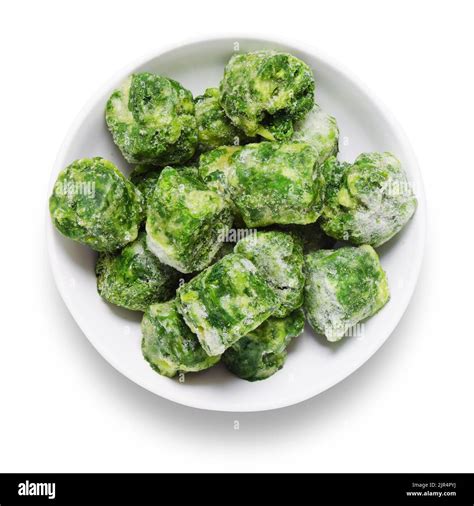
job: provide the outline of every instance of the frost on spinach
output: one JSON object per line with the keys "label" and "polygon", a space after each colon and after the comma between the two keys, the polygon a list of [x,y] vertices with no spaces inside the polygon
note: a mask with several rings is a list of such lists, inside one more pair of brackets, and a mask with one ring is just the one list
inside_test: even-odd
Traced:
{"label": "frost on spinach", "polygon": [[328,157],[337,155],[338,151],[339,131],[335,118],[322,110],[316,103],[313,108],[304,119],[297,122],[294,127],[294,132],[292,140],[309,144],[315,152],[317,157],[316,163],[321,165]]}
{"label": "frost on spinach", "polygon": [[347,247],[334,250],[321,250],[313,252],[305,256],[305,272],[306,278],[304,308],[307,319],[314,331],[325,336],[330,341],[339,341],[349,329],[364,319],[373,315],[386,304],[390,296],[386,275],[382,268],[377,254],[371,246],[365,245],[358,247]]}
{"label": "frost on spinach", "polygon": [[362,153],[352,165],[346,163],[342,164],[334,159],[328,159],[323,168],[323,175],[327,182],[325,204],[321,224],[325,233],[337,239],[348,241],[356,245],[369,244],[375,247],[382,245],[399,232],[408,222],[416,210],[417,201],[412,188],[398,159],[389,152],[381,153]]}
{"label": "frost on spinach", "polygon": [[302,305],[303,301],[304,276],[303,271],[303,250],[302,243],[294,236],[283,232],[273,231],[258,231],[240,240],[235,247],[234,251],[248,258],[256,267],[260,275],[267,281],[277,294],[280,302],[278,308],[274,311],[273,316],[280,317],[286,316],[294,310]]}

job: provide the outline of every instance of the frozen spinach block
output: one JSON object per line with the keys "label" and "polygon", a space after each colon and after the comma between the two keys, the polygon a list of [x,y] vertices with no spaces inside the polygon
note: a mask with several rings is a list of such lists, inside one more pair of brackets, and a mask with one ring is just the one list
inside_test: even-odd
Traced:
{"label": "frozen spinach block", "polygon": [[260,142],[240,147],[230,146],[223,146],[201,155],[199,165],[199,175],[209,187],[225,197],[231,204],[236,219],[244,221],[247,227],[258,227],[278,223],[282,224],[295,223],[303,224],[315,222],[319,216],[323,201],[323,181],[319,167],[315,167],[316,155],[314,151],[308,144],[295,142],[282,144],[266,142]]}
{"label": "frozen spinach block", "polygon": [[230,60],[225,69],[223,78],[220,84],[221,105],[233,124],[244,131],[250,137],[258,135],[272,141],[280,141],[289,140],[293,133],[293,122],[302,118],[313,108],[315,84],[311,69],[301,60],[289,54],[270,50],[261,50],[243,54],[235,54]]}
{"label": "frozen spinach block", "polygon": [[198,152],[204,152],[226,145],[239,145],[246,142],[247,138],[243,132],[234,126],[223,110],[220,104],[220,94],[218,88],[207,88],[204,94],[195,98],[195,113],[197,122],[198,134]]}
{"label": "frozen spinach block", "polygon": [[121,87],[113,92],[106,105],[106,121],[115,143],[129,163],[143,163],[161,166],[186,162],[193,156],[196,149],[198,137],[193,98],[191,92],[172,79],[146,72],[130,75]]}
{"label": "frozen spinach block", "polygon": [[223,353],[223,362],[230,371],[241,378],[250,381],[256,381],[266,379],[282,368],[288,355],[286,349],[292,338],[299,336],[304,330],[304,317],[302,309],[298,309],[284,318],[270,317],[254,330],[240,339]]}
{"label": "frozen spinach block", "polygon": [[350,328],[362,320],[373,315],[389,301],[389,289],[385,273],[380,264],[378,256],[374,249],[368,245],[357,247],[347,247],[334,250],[321,250],[305,255],[305,269],[306,277],[304,309],[307,318],[314,331],[325,336],[331,342],[340,340]]}
{"label": "frozen spinach block", "polygon": [[54,226],[66,237],[89,246],[96,251],[111,252],[136,239],[140,223],[143,217],[144,209],[143,197],[133,184],[129,182],[113,163],[97,156],[91,159],[81,159],[72,163],[61,172],[56,180],[52,194],[49,200],[49,209]]}
{"label": "frozen spinach block", "polygon": [[192,331],[196,333],[201,344],[209,355],[218,355],[244,335],[256,328],[272,314],[279,304],[278,298],[274,291],[266,281],[257,271],[255,265],[243,256],[235,253],[223,257],[221,260],[209,267],[177,290],[177,306],[185,321]]}
{"label": "frozen spinach block", "polygon": [[184,273],[188,273],[201,270],[208,266],[220,248],[225,237],[232,224],[233,216],[227,201],[217,193],[209,189],[198,177],[197,169],[192,168],[178,169],[167,166],[161,173],[148,206],[146,228],[148,236],[147,241],[148,248],[159,258],[162,263],[169,265]]}
{"label": "frozen spinach block", "polygon": [[319,173],[319,168],[315,167],[316,155],[311,147],[304,143],[288,143],[282,144],[266,142],[255,144],[247,144],[231,155],[231,166],[228,172],[228,188],[232,199],[247,227],[259,227],[275,224],[306,224],[315,222],[319,216],[323,202],[323,181]]}
{"label": "frozen spinach block", "polygon": [[132,310],[145,311],[152,303],[165,301],[173,297],[178,284],[179,274],[176,270],[160,262],[157,257],[150,252],[146,246],[146,236],[145,232],[140,232],[138,238],[133,242],[127,245],[117,253],[101,253],[96,264],[97,288],[100,295],[107,301],[119,306]]}
{"label": "frozen spinach block", "polygon": [[175,299],[167,302],[154,304],[147,309],[142,319],[142,352],[144,357],[155,371],[164,376],[173,377],[179,372],[197,372],[211,367],[219,361],[220,356],[210,356],[203,350],[197,338],[186,325],[177,310]]}
{"label": "frozen spinach block", "polygon": [[[417,202],[406,176],[398,159],[389,152],[383,153],[363,153],[355,161],[353,165],[346,164],[342,165],[329,159],[323,171],[330,187],[326,189],[326,198],[321,225],[325,233],[337,239],[345,240],[357,245],[369,244],[375,247],[382,245],[399,232],[410,219],[416,210]],[[331,176],[331,169],[335,169],[335,175]]]}
{"label": "frozen spinach block", "polygon": [[305,281],[303,271],[303,248],[301,242],[294,236],[283,232],[273,231],[258,231],[240,240],[235,247],[234,251],[248,258],[256,267],[259,273],[269,284],[273,288],[279,299],[279,306],[272,314],[276,317],[284,317],[303,304],[303,290]]}
{"label": "frozen spinach block", "polygon": [[304,142],[310,145],[315,151],[317,158],[316,164],[322,164],[329,156],[337,155],[338,151],[339,130],[337,124],[336,119],[322,110],[316,103],[313,108],[304,119],[297,122],[294,127],[293,141]]}
{"label": "frozen spinach block", "polygon": [[162,169],[156,167],[145,165],[137,165],[133,170],[130,175],[130,179],[132,183],[136,186],[143,196],[145,201],[145,207],[147,206],[150,198],[153,193],[160,174]]}

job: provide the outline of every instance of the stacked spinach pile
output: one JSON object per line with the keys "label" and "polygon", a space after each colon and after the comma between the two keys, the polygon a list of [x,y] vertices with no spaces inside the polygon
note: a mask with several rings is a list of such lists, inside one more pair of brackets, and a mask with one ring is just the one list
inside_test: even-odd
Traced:
{"label": "stacked spinach pile", "polygon": [[[251,382],[267,378],[283,367],[290,341],[303,332],[305,317],[314,330],[331,341],[338,341],[356,324],[380,310],[390,300],[387,279],[374,248],[384,244],[402,229],[416,210],[416,203],[399,160],[390,153],[362,153],[352,164],[337,160],[339,133],[337,121],[315,102],[315,82],[312,71],[301,59],[278,51],[264,50],[234,55],[226,66],[220,85],[193,99],[191,92],[170,78],[146,72],[133,74],[114,92],[106,104],[105,119],[113,139],[127,162],[135,165],[128,179],[109,161],[99,157],[74,161],[60,173],[49,202],[53,223],[62,234],[99,252],[96,269],[98,293],[110,303],[144,313],[142,324],[142,348],[144,357],[159,374],[171,377],[180,372],[197,372],[222,361],[232,373]],[[245,232],[237,243],[228,240],[236,228]]]}

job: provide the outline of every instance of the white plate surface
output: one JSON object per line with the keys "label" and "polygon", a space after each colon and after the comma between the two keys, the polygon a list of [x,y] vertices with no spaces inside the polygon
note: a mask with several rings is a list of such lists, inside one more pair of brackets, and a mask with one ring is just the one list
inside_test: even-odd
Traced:
{"label": "white plate surface", "polygon": [[92,98],[74,123],[59,153],[51,178],[51,189],[60,170],[78,158],[100,156],[111,160],[127,174],[130,169],[113,143],[104,121],[104,106],[112,90],[130,73],[136,71],[151,71],[175,78],[196,95],[208,87],[218,85],[226,63],[234,51],[234,41],[238,40],[241,52],[266,48],[288,51],[304,60],[313,68],[317,84],[316,101],[327,111],[337,118],[341,133],[340,158],[351,162],[362,151],[391,151],[400,159],[417,194],[419,206],[413,219],[398,236],[378,250],[390,282],[391,300],[383,310],[364,323],[362,335],[346,338],[341,342],[331,345],[316,337],[309,328],[290,345],[288,359],[283,369],[267,380],[251,383],[235,378],[221,365],[201,373],[187,375],[184,383],[159,376],[145,363],[140,350],[140,313],[135,313],[109,305],[98,296],[95,283],[94,266],[96,254],[89,249],[63,237],[48,222],[47,233],[51,264],[58,288],[67,306],[83,332],[101,355],[120,372],[141,386],[163,397],[188,406],[221,411],[260,411],[288,406],[315,396],[348,376],[369,359],[391,334],[407,307],[415,286],[422,259],[425,234],[425,205],[421,178],[413,152],[405,136],[392,116],[366,88],[344,69],[318,54],[278,42],[253,38],[221,38],[195,42],[167,50],[126,68]]}

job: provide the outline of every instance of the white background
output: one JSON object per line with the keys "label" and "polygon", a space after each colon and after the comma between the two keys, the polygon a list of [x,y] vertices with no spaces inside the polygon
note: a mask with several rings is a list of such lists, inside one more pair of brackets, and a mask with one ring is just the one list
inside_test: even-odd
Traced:
{"label": "white background", "polygon": [[[474,471],[474,422],[473,241],[474,203],[473,122],[474,112],[473,29],[474,9],[469,2],[340,1],[245,1],[89,1],[2,2],[0,9],[1,78],[0,82],[1,210],[2,220],[0,362],[0,472],[51,471],[146,471],[312,471],[353,472]],[[304,48],[320,50],[344,64],[369,85],[392,110],[412,141],[424,178],[428,203],[428,232],[426,254],[418,286],[406,315],[382,349],[363,368],[329,391],[299,406],[258,414],[235,415],[200,411],[176,405],[150,394],[120,375],[97,354],[70,317],[54,286],[45,248],[46,205],[49,175],[58,148],[72,120],[92,93],[120,68],[150,51],[191,38],[231,34],[280,37]],[[233,430],[237,419],[241,429]]]}

